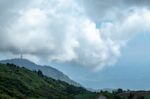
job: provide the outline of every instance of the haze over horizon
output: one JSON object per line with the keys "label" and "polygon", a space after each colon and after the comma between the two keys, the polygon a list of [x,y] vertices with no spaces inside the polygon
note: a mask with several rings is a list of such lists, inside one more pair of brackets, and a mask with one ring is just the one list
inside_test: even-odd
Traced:
{"label": "haze over horizon", "polygon": [[150,89],[150,75],[149,77],[150,68],[150,10],[149,6],[150,2],[149,0],[28,0],[24,1],[20,0],[1,0],[0,3],[0,49],[0,60],[5,59],[16,58],[22,53],[24,57],[38,64],[49,65],[60,70],[69,76],[69,77],[85,86],[85,87],[97,89],[106,88],[114,88],[137,89]]}

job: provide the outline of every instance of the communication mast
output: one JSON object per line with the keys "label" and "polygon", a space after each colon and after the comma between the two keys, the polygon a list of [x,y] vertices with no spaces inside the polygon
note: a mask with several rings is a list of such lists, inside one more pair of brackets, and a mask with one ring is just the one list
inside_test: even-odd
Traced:
{"label": "communication mast", "polygon": [[20,50],[20,57],[18,58],[23,59],[23,53],[21,47]]}
{"label": "communication mast", "polygon": [[20,59],[23,59],[23,55],[21,51]]}

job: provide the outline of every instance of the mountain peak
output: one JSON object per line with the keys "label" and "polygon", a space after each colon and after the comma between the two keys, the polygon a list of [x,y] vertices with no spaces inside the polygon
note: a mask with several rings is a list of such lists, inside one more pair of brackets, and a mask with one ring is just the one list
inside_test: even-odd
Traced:
{"label": "mountain peak", "polygon": [[23,67],[25,67],[29,69],[33,68],[31,69],[36,69],[36,67],[37,65],[33,62],[27,59],[23,58],[16,58],[12,59],[8,59],[0,61],[0,63],[5,63],[3,64],[10,63]]}

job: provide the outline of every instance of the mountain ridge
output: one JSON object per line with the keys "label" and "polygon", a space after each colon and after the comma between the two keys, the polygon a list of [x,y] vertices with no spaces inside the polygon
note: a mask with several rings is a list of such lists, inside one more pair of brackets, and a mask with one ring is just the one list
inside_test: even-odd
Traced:
{"label": "mountain ridge", "polygon": [[46,66],[38,65],[35,63],[27,59],[21,58],[14,58],[16,59],[11,59],[1,60],[0,63],[5,64],[9,63],[14,64],[18,66],[27,68],[28,69],[33,71],[36,70],[41,70],[45,76],[51,77],[56,80],[59,80],[67,82],[69,84],[77,86],[81,86],[81,85],[71,79],[66,75],[62,72],[50,66],[48,66],[44,65]]}
{"label": "mountain ridge", "polygon": [[[90,97],[86,99],[95,99],[94,97],[98,94],[94,93],[93,93],[86,90],[85,88],[81,87],[77,87],[69,84],[65,82],[48,77],[43,75],[41,71],[32,71],[23,67],[15,66],[17,65],[6,63],[8,64],[0,64],[0,99],[85,99],[84,97]],[[94,98],[89,98],[92,97]]]}

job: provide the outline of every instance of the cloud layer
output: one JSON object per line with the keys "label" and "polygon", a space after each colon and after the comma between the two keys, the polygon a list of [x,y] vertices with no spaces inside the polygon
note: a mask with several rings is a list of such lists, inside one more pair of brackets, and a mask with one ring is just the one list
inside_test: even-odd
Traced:
{"label": "cloud layer", "polygon": [[0,19],[0,53],[10,53],[16,55],[22,53],[29,57],[33,57],[39,59],[43,59],[48,61],[65,62],[74,63],[82,66],[86,66],[99,70],[107,66],[113,65],[121,54],[122,47],[126,45],[127,41],[133,37],[136,33],[145,32],[149,32],[150,20],[150,12],[148,6],[149,0],[142,0],[142,2],[139,0],[131,0],[127,2],[127,0],[94,0],[34,0],[30,1],[30,0],[23,1],[17,0],[0,0],[0,10],[1,14]]}

